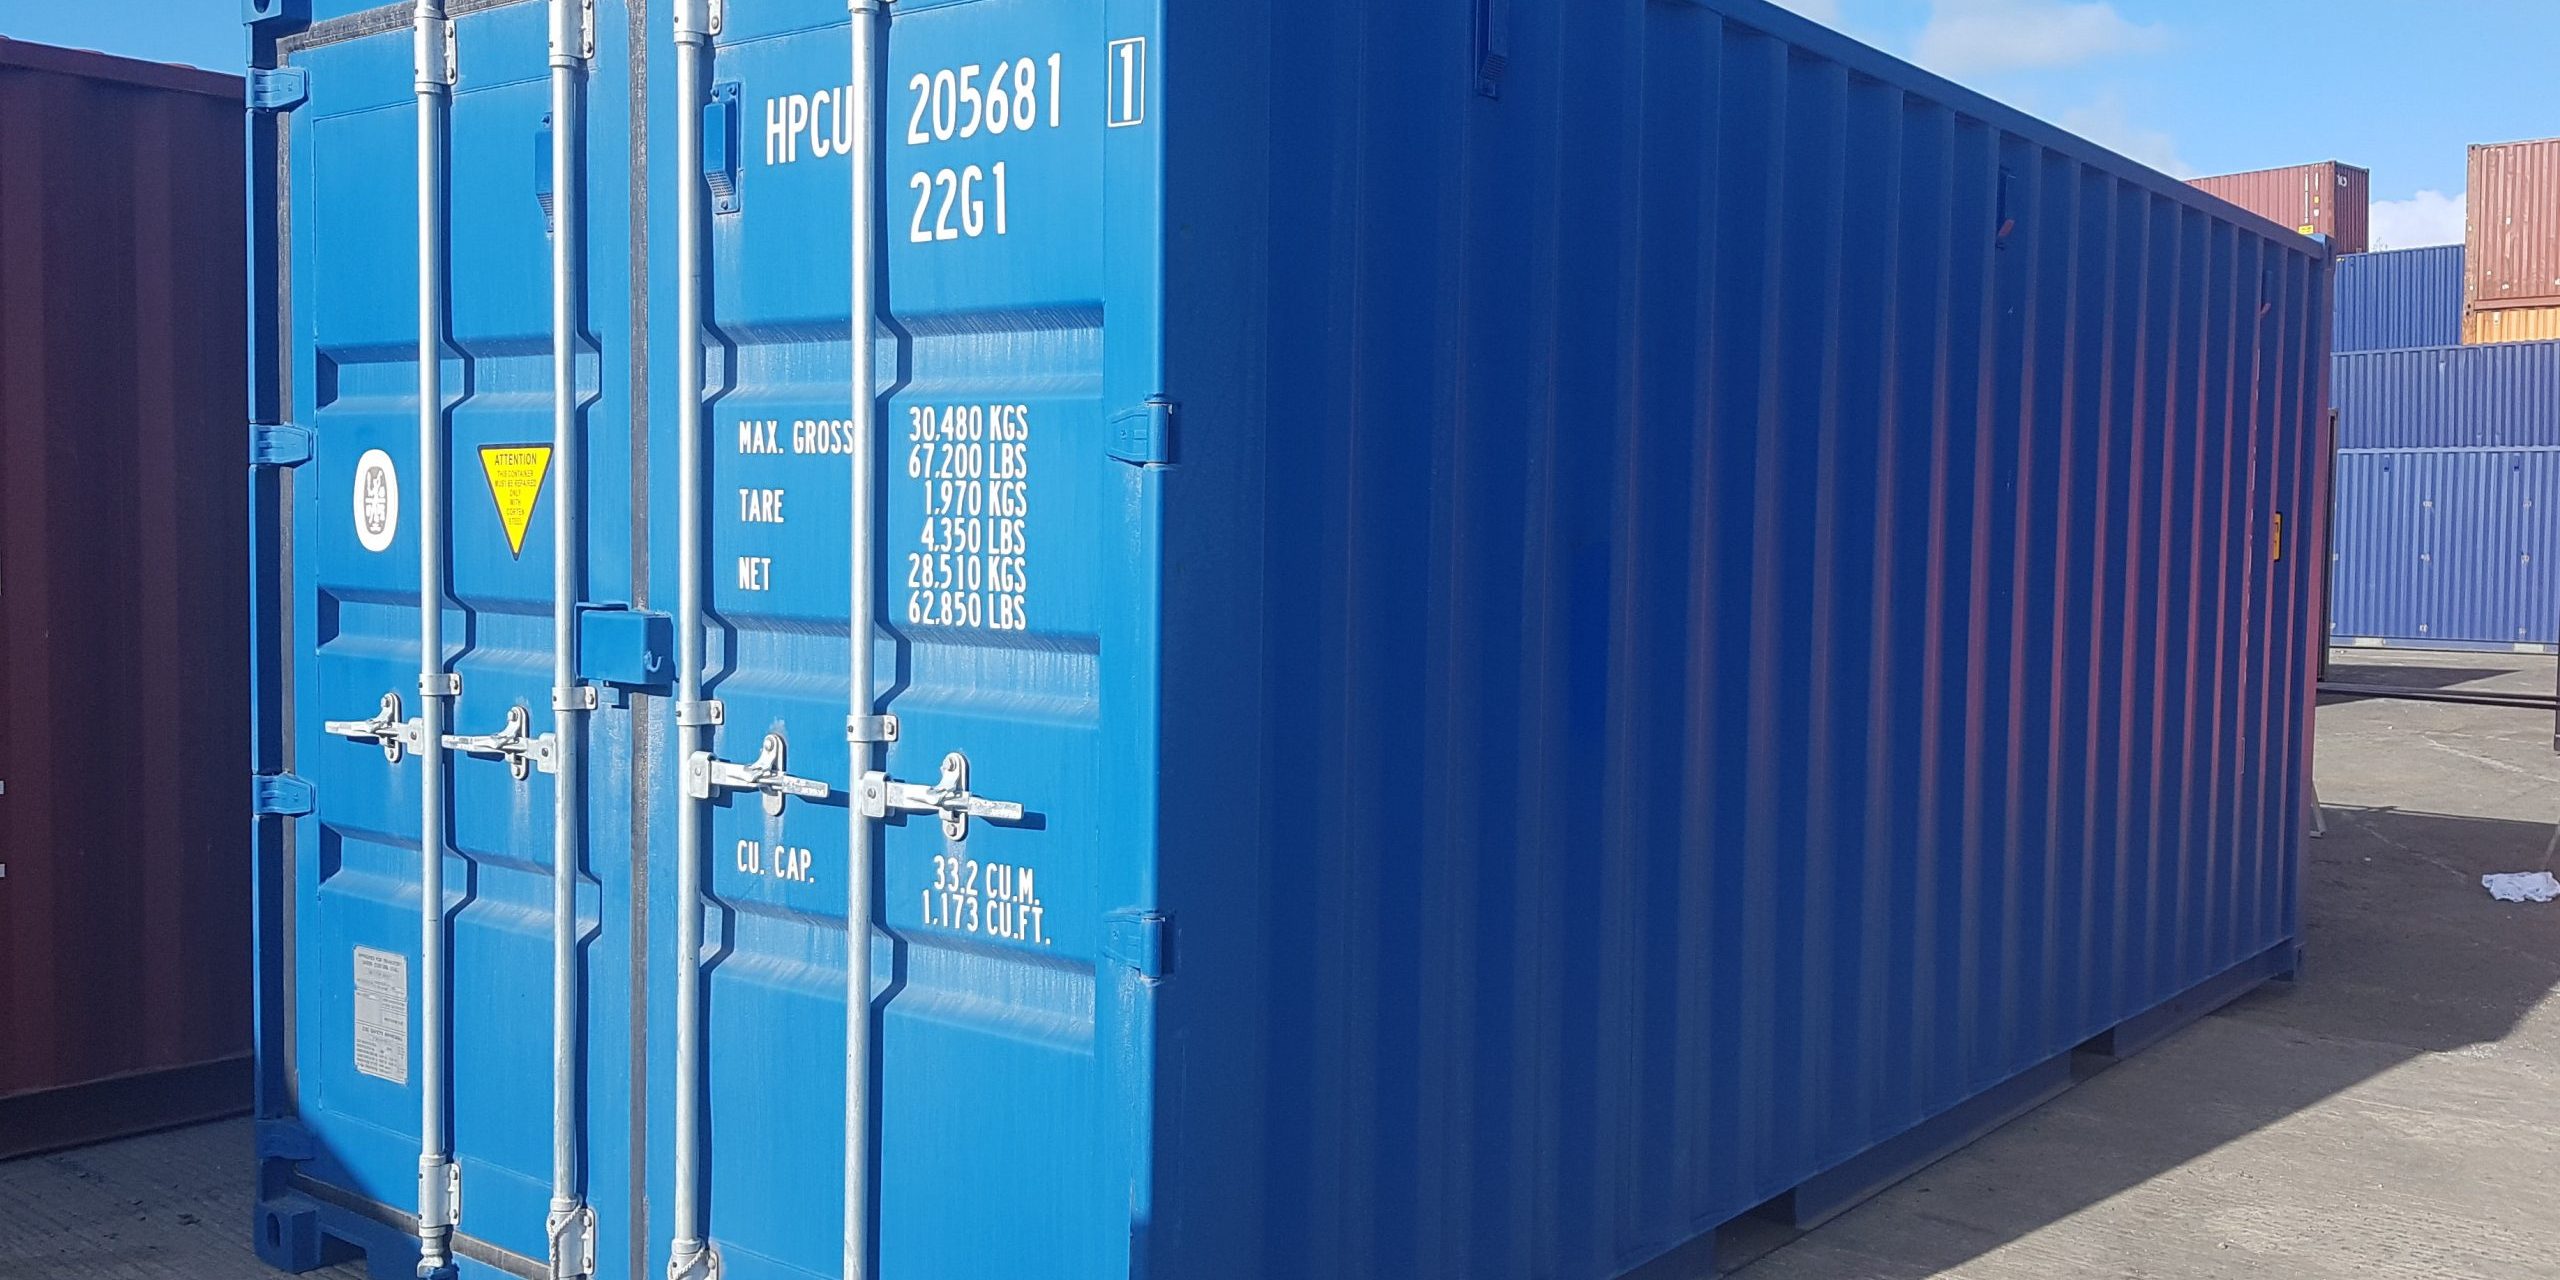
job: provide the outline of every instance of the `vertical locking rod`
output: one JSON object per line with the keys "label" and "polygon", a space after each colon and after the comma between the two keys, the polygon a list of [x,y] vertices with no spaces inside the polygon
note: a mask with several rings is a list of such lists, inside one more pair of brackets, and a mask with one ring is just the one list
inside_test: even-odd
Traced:
{"label": "vertical locking rod", "polygon": [[[879,734],[865,728],[876,724],[874,653],[877,595],[876,501],[879,205],[878,44],[883,15],[879,0],[849,0],[851,59],[849,101],[851,131],[850,410],[850,726],[851,778],[858,781],[878,767]],[[846,997],[843,1280],[868,1280],[871,1247],[870,1208],[872,1057],[872,883],[877,863],[878,819],[850,806],[846,941]]]}
{"label": "vertical locking rod", "polygon": [[678,639],[676,744],[670,755],[678,774],[674,1084],[673,1173],[669,1275],[675,1280],[693,1280],[718,1273],[716,1257],[709,1248],[702,1205],[702,958],[707,802],[694,796],[683,775],[695,753],[710,750],[709,723],[701,704],[705,660],[706,502],[704,403],[704,264],[708,186],[703,173],[706,68],[711,37],[710,0],[675,0],[678,216],[678,312],[675,339],[678,360],[679,598],[675,624]]}
{"label": "vertical locking rod", "polygon": [[555,1280],[590,1273],[578,1164],[578,945],[577,892],[584,851],[584,782],[580,766],[589,702],[578,680],[575,649],[576,607],[583,590],[584,484],[576,366],[582,283],[583,218],[580,157],[586,41],[585,0],[550,0],[549,63],[553,132],[551,184],[554,206],[551,268],[554,508],[553,619],[554,802],[552,960],[552,1191],[546,1228]]}
{"label": "vertical locking rod", "polygon": [[447,754],[442,744],[452,692],[445,665],[443,621],[446,593],[446,451],[441,360],[445,322],[446,144],[449,104],[450,30],[439,0],[416,0],[414,21],[417,146],[418,398],[420,705],[420,849],[419,1082],[420,1120],[418,1274],[424,1278],[448,1274],[451,1267],[450,1240],[458,1215],[447,1133],[447,966],[443,864],[447,841],[445,817]]}

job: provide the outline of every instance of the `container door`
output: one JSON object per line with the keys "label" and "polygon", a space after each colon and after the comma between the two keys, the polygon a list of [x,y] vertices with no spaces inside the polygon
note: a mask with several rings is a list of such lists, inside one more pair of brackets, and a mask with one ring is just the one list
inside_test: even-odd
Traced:
{"label": "container door", "polygon": [[[443,294],[441,492],[427,491],[420,447],[419,116],[411,25],[391,9],[324,20],[282,46],[308,98],[279,105],[288,162],[278,223],[289,228],[276,409],[307,435],[309,458],[290,468],[279,652],[264,696],[281,717],[310,807],[271,848],[284,876],[265,963],[282,970],[276,1091],[262,1104],[261,1251],[291,1267],[366,1250],[387,1275],[420,1210],[422,1094],[440,1092],[459,1186],[455,1248],[467,1273],[549,1274],[553,1152],[554,589],[554,506],[580,503],[595,535],[578,568],[583,611],[632,612],[634,562],[629,404],[627,18],[618,4],[596,5],[586,194],[603,215],[583,230],[579,419],[589,441],[584,466],[558,467],[553,456],[551,149],[579,140],[553,137],[544,3],[470,10],[452,23],[446,199],[426,216],[443,224]],[[628,665],[572,684],[596,696],[582,744],[589,840],[577,893],[575,1162],[607,1272],[630,1271],[628,1160],[633,699]],[[423,798],[431,767],[443,770],[444,965],[428,963],[421,924]],[[421,688],[422,544],[444,564],[442,687]],[[422,733],[426,698],[444,702],[445,735]]]}
{"label": "container door", "polygon": [[[1142,128],[1153,8],[1075,0],[905,1],[889,21],[883,106],[885,327],[880,366],[878,707],[898,720],[881,772],[910,799],[938,787],[1023,806],[1018,821],[902,811],[883,821],[874,891],[873,1126],[850,1139],[871,1170],[872,1274],[888,1279],[1127,1276],[1142,1221],[1157,923],[1151,904],[1154,466],[1156,158]],[[777,760],[812,793],[722,786],[705,806],[704,1226],[725,1278],[838,1276],[844,1229],[846,957],[852,766],[847,743],[850,585],[848,32],[843,6],[728,0],[705,78],[708,179],[668,172],[675,199],[708,199],[706,583],[710,755],[727,770]],[[668,937],[683,902],[670,867],[652,876]],[[679,1097],[662,1088],[652,1125],[677,1142]],[[672,306],[659,306],[672,352],[687,343]],[[683,1199],[661,1168],[652,1199]],[[679,549],[665,542],[652,564],[674,571]]]}

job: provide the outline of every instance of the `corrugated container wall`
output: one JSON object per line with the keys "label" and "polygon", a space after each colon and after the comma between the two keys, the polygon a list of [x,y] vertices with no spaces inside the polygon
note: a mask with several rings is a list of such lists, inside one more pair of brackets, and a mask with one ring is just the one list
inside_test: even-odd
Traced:
{"label": "corrugated container wall", "polygon": [[2560,306],[2506,307],[2469,311],[2461,321],[2461,342],[2474,344],[2490,344],[2560,340]]}
{"label": "corrugated container wall", "polygon": [[0,39],[0,788],[0,1156],[241,1109],[248,1103],[248,842],[237,812],[247,765],[237,716],[246,688],[246,606],[237,582],[247,532],[237,487],[244,452],[241,81],[234,77]]}
{"label": "corrugated container wall", "polygon": [[2369,247],[2370,179],[2368,170],[2333,161],[2192,179],[2193,186],[2308,235],[2328,235],[2335,253],[2363,253]]}
{"label": "corrugated container wall", "polygon": [[2335,260],[2333,348],[2338,352],[2453,345],[2463,340],[2464,251],[2461,245],[2439,246],[2344,255]]}
{"label": "corrugated container wall", "polygon": [[2340,354],[2332,385],[2340,423],[2330,631],[2335,644],[2453,649],[2542,649],[2560,643],[2560,342]]}
{"label": "corrugated container wall", "polygon": [[2467,224],[2468,302],[2473,311],[2560,305],[2560,138],[2470,146],[2468,154]]}
{"label": "corrugated container wall", "polygon": [[311,811],[262,820],[266,977],[258,1249],[289,1268],[361,1248],[384,1275],[451,1247],[469,1276],[541,1274],[592,1213],[595,1274],[810,1280],[862,1263],[883,1280],[1604,1279],[1675,1250],[1697,1267],[1717,1225],[1760,1209],[1817,1220],[2067,1086],[2081,1048],[2122,1052],[2294,965],[2324,483],[2329,268],[2322,245],[1756,0],[911,1],[853,12],[882,38],[880,165],[854,173],[847,9],[830,0],[639,8],[598,0],[595,51],[556,107],[541,7],[456,3],[450,77],[417,77],[399,13],[326,0],[253,26],[275,105],[255,126],[264,286],[257,411],[309,428],[310,457],[261,471],[259,771],[308,783]]}

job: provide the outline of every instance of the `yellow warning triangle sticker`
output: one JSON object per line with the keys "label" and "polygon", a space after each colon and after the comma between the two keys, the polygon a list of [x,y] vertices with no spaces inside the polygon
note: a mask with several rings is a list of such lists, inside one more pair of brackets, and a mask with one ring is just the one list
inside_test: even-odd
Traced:
{"label": "yellow warning triangle sticker", "polygon": [[547,445],[482,446],[478,452],[513,554],[520,558],[531,517],[546,477],[553,450]]}

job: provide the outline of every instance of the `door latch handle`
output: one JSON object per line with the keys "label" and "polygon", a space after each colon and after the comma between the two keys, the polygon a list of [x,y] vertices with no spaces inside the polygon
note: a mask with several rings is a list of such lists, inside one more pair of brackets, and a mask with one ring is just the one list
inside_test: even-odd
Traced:
{"label": "door latch handle", "polygon": [[402,704],[398,693],[385,692],[382,696],[376,715],[367,721],[325,721],[322,728],[326,734],[357,740],[370,740],[378,743],[389,763],[398,764],[406,750],[424,749],[424,725],[421,719],[402,719]]}
{"label": "door latch handle", "polygon": [[524,781],[536,765],[547,775],[558,771],[557,737],[552,734],[532,735],[528,708],[520,704],[510,708],[502,732],[489,735],[442,735],[442,746],[468,755],[504,757],[515,780]]}
{"label": "door latch handle", "polygon": [[833,793],[827,783],[818,780],[794,776],[787,772],[787,742],[781,733],[766,734],[756,761],[743,765],[717,759],[706,751],[697,751],[688,758],[686,773],[687,795],[708,801],[719,789],[761,792],[766,814],[780,816],[787,798],[792,796],[821,801]]}
{"label": "door latch handle", "polygon": [[944,756],[938,781],[930,786],[891,780],[884,772],[874,771],[861,776],[857,800],[864,815],[879,820],[893,813],[938,813],[946,838],[956,841],[965,838],[971,817],[998,822],[1019,822],[1026,816],[1023,804],[988,799],[969,792],[969,762],[963,753],[954,752]]}

